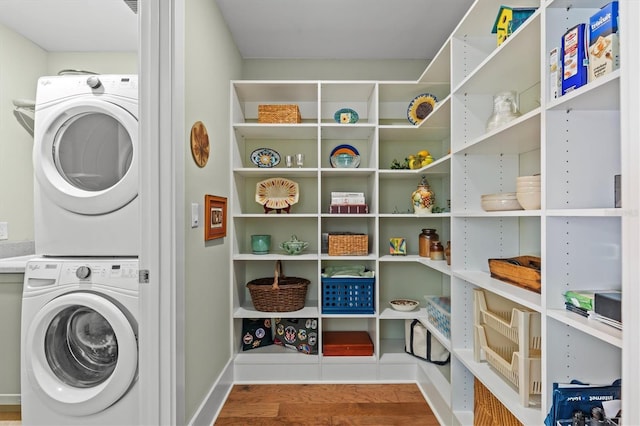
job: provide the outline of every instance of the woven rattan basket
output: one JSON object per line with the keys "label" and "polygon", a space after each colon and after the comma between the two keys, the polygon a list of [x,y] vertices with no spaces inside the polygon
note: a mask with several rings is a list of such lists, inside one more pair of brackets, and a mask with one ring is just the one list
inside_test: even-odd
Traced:
{"label": "woven rattan basket", "polygon": [[328,237],[328,254],[331,256],[364,256],[368,254],[368,235],[364,234],[343,233],[339,234],[332,234],[330,233]]}
{"label": "woven rattan basket", "polygon": [[474,426],[522,426],[522,424],[477,378],[474,378]]}
{"label": "woven rattan basket", "polygon": [[268,312],[287,312],[296,311],[304,308],[307,290],[310,281],[304,278],[292,277],[285,277],[282,271],[281,261],[279,259],[276,264],[274,277],[255,279],[246,284],[249,290],[254,308],[259,311]]}
{"label": "woven rattan basket", "polygon": [[302,121],[298,105],[258,105],[258,123],[301,123]]}

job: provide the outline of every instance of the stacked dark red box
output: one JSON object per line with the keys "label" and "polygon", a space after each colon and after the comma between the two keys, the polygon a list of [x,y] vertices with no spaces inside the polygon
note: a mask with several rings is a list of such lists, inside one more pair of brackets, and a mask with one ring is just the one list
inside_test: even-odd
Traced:
{"label": "stacked dark red box", "polygon": [[330,207],[330,212],[328,213],[335,214],[365,214],[369,212],[367,204],[331,204]]}

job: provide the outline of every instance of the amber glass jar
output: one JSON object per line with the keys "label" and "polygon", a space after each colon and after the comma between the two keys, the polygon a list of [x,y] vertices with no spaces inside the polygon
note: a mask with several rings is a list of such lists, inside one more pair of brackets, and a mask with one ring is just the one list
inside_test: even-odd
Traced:
{"label": "amber glass jar", "polygon": [[431,242],[435,240],[439,240],[439,236],[435,229],[428,228],[426,229],[422,229],[422,233],[419,236],[419,256],[424,257],[430,257],[430,250]]}
{"label": "amber glass jar", "polygon": [[433,260],[444,260],[444,248],[440,242],[440,241],[436,240],[431,242],[430,251],[430,259]]}
{"label": "amber glass jar", "polygon": [[450,241],[447,241],[447,244],[445,248],[445,258],[447,262],[447,265],[451,265],[451,245]]}

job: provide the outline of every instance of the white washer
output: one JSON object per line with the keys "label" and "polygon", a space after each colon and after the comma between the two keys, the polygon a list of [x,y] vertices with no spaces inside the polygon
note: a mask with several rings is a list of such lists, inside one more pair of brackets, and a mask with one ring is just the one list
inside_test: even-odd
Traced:
{"label": "white washer", "polygon": [[138,80],[136,75],[66,75],[39,78],[36,97],[33,159],[35,176],[34,189],[34,230],[36,254],[50,256],[139,256],[138,107]]}
{"label": "white washer", "polygon": [[137,321],[139,315],[138,262],[136,258],[63,259],[49,258],[37,258],[28,262],[26,267],[22,305],[21,376],[22,425],[139,425],[139,407]]}

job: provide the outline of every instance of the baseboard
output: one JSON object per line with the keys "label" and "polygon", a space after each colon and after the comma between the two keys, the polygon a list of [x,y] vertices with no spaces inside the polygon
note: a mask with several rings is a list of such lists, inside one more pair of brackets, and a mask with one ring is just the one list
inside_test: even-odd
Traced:
{"label": "baseboard", "polygon": [[225,367],[194,415],[188,423],[189,426],[208,426],[212,425],[219,414],[234,383],[234,371],[233,362],[231,359]]}
{"label": "baseboard", "polygon": [[17,406],[21,405],[21,395],[19,394],[0,394],[0,405],[12,405]]}

